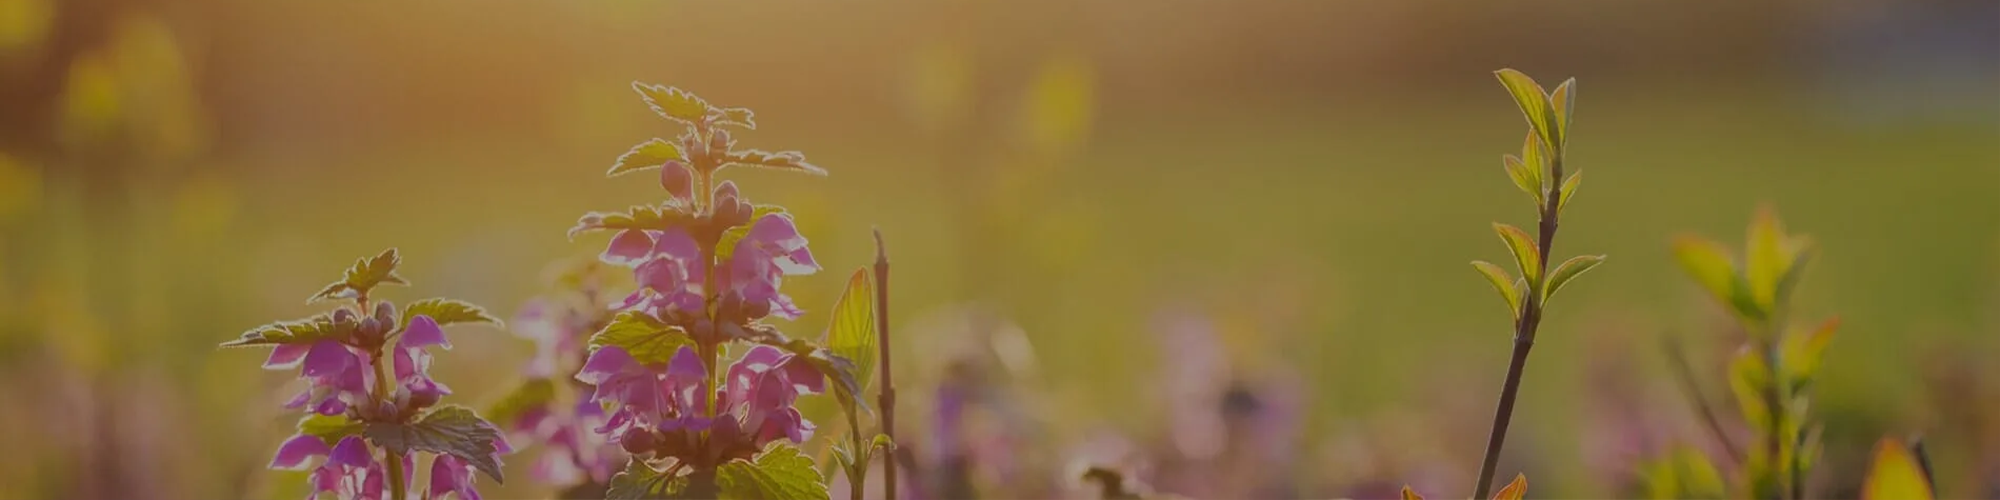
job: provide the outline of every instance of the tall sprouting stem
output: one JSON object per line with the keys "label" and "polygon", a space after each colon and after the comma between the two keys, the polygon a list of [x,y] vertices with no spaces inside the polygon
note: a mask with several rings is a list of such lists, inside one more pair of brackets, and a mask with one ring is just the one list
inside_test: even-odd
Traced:
{"label": "tall sprouting stem", "polygon": [[1509,68],[1495,72],[1516,102],[1531,127],[1521,157],[1505,156],[1502,161],[1515,185],[1534,200],[1538,222],[1538,234],[1532,237],[1512,225],[1494,223],[1495,229],[1514,257],[1522,278],[1515,279],[1499,266],[1479,261],[1472,262],[1503,297],[1514,314],[1512,355],[1480,468],[1474,498],[1488,498],[1525,369],[1548,300],[1570,280],[1601,263],[1604,256],[1578,256],[1552,268],[1548,265],[1561,211],[1574,192],[1581,177],[1564,175],[1563,160],[1574,95],[1574,79],[1565,81],[1550,94],[1526,75]]}
{"label": "tall sprouting stem", "polygon": [[878,339],[880,379],[879,405],[881,409],[881,433],[889,438],[890,444],[883,459],[886,500],[895,500],[897,496],[897,456],[894,441],[895,403],[895,387],[893,383],[889,329],[889,262],[881,233],[878,227],[874,231],[877,253],[874,268],[876,283],[875,317]]}

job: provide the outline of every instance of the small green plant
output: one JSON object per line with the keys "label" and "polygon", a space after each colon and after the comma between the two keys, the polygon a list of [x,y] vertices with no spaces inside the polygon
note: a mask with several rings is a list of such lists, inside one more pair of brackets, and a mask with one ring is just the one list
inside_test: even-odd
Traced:
{"label": "small green plant", "polygon": [[[1806,328],[1790,322],[1790,298],[1814,249],[1809,238],[1787,235],[1777,214],[1768,207],[1760,209],[1750,225],[1742,258],[1733,260],[1723,246],[1698,236],[1684,235],[1674,240],[1674,253],[1681,267],[1711,296],[1723,304],[1737,321],[1748,339],[1730,364],[1729,383],[1744,422],[1751,426],[1759,440],[1747,450],[1729,450],[1733,456],[1743,457],[1745,483],[1738,489],[1742,494],[1759,499],[1804,498],[1804,481],[1819,453],[1819,427],[1808,419],[1809,395],[1823,352],[1839,324],[1837,318]],[[1717,428],[1718,437],[1728,447],[1727,441]]]}
{"label": "small green plant", "polygon": [[1521,382],[1521,378],[1548,301],[1571,280],[1604,262],[1604,255],[1577,256],[1552,267],[1549,263],[1560,214],[1575,193],[1581,176],[1574,172],[1565,177],[1564,158],[1574,107],[1575,79],[1567,80],[1550,93],[1519,70],[1501,69],[1495,74],[1513,97],[1530,126],[1520,157],[1505,155],[1502,163],[1513,184],[1533,200],[1538,220],[1538,234],[1533,236],[1520,228],[1499,222],[1492,225],[1514,258],[1520,277],[1513,277],[1499,265],[1477,260],[1471,264],[1492,283],[1513,314],[1513,347],[1511,359],[1475,487],[1474,499],[1488,497]]}

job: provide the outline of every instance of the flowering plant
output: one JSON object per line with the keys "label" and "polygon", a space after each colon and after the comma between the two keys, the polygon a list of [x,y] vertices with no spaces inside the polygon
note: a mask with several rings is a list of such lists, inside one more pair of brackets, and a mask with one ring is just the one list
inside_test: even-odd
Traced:
{"label": "flowering plant", "polygon": [[468,407],[438,404],[451,390],[429,376],[430,347],[451,348],[441,327],[457,323],[501,323],[478,306],[452,299],[434,298],[406,303],[400,310],[390,301],[371,302],[371,292],[381,285],[408,285],[396,272],[401,257],[393,247],[372,258],[358,260],[342,278],[309,297],[308,303],[332,300],[348,302],[335,310],[299,320],[272,323],[251,329],[222,347],[272,347],[264,368],[278,370],[299,369],[308,386],[284,407],[306,411],[295,435],[281,444],[269,467],[277,469],[303,469],[319,458],[309,477],[312,498],[328,495],[344,500],[408,499],[416,460],[422,453],[433,456],[425,498],[479,499],[472,472],[476,470],[498,482],[502,480],[500,456],[512,450],[497,428]]}

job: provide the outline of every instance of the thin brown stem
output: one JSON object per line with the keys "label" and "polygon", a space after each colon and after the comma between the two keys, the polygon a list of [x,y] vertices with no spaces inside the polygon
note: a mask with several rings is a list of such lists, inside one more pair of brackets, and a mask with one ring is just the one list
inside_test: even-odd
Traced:
{"label": "thin brown stem", "polygon": [[881,233],[878,227],[874,232],[877,249],[877,254],[874,269],[876,281],[876,312],[880,373],[879,405],[882,412],[882,433],[889,438],[891,444],[884,461],[884,489],[887,500],[895,500],[897,496],[897,464],[895,450],[894,424],[895,420],[895,388],[893,383],[889,327],[889,263]]}
{"label": "thin brown stem", "polygon": [[[1475,489],[1474,498],[1489,498],[1494,476],[1518,394],[1527,358],[1532,348],[1542,315],[1542,304],[1539,289],[1546,284],[1532,287],[1522,302],[1521,312],[1515,323],[1514,345],[1508,371],[1497,406]],[[1549,176],[1539,213],[1538,256],[1545,276],[1548,268],[1554,237],[1558,228],[1558,213],[1562,175],[1562,157],[1557,150],[1551,157]],[[1543,276],[1526,276],[1530,283],[1542,284]]]}
{"label": "thin brown stem", "polygon": [[1667,336],[1663,338],[1663,348],[1669,358],[1671,369],[1690,405],[1702,418],[1706,428],[1731,460],[1735,463],[1741,464],[1744,460],[1741,449],[1733,441],[1722,426],[1715,412],[1702,393],[1691,366],[1684,353],[1681,345],[1675,337]]}

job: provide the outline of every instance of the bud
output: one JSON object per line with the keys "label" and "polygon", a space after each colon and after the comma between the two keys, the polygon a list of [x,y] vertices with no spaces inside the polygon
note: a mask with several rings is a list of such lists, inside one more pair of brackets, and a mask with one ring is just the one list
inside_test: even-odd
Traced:
{"label": "bud", "polygon": [[357,344],[365,348],[375,348],[381,346],[385,341],[387,328],[374,317],[362,318],[354,333],[355,340]]}
{"label": "bud", "polygon": [[669,160],[663,164],[660,182],[662,186],[675,200],[686,200],[692,198],[693,182],[692,173],[683,162],[676,160]]}
{"label": "bud", "polygon": [[332,316],[333,322],[337,325],[351,325],[355,320],[355,314],[349,309],[342,308],[335,311]]}
{"label": "bud", "polygon": [[425,408],[435,405],[440,401],[442,395],[435,391],[423,391],[419,392],[411,392],[408,401],[407,407],[412,409]]}
{"label": "bud", "polygon": [[717,129],[712,132],[709,143],[709,151],[711,155],[720,156],[727,153],[734,142],[730,134],[727,130]]}
{"label": "bud", "polygon": [[640,428],[635,428],[627,431],[620,439],[619,444],[628,453],[642,456],[651,451],[661,442],[650,429]]}
{"label": "bud", "polygon": [[763,318],[770,315],[772,307],[771,302],[767,301],[754,301],[747,303],[745,312],[749,318]]}
{"label": "bud", "polygon": [[392,325],[397,323],[397,310],[394,304],[388,301],[382,301],[377,304],[374,313],[374,318],[378,323],[386,325]]}

